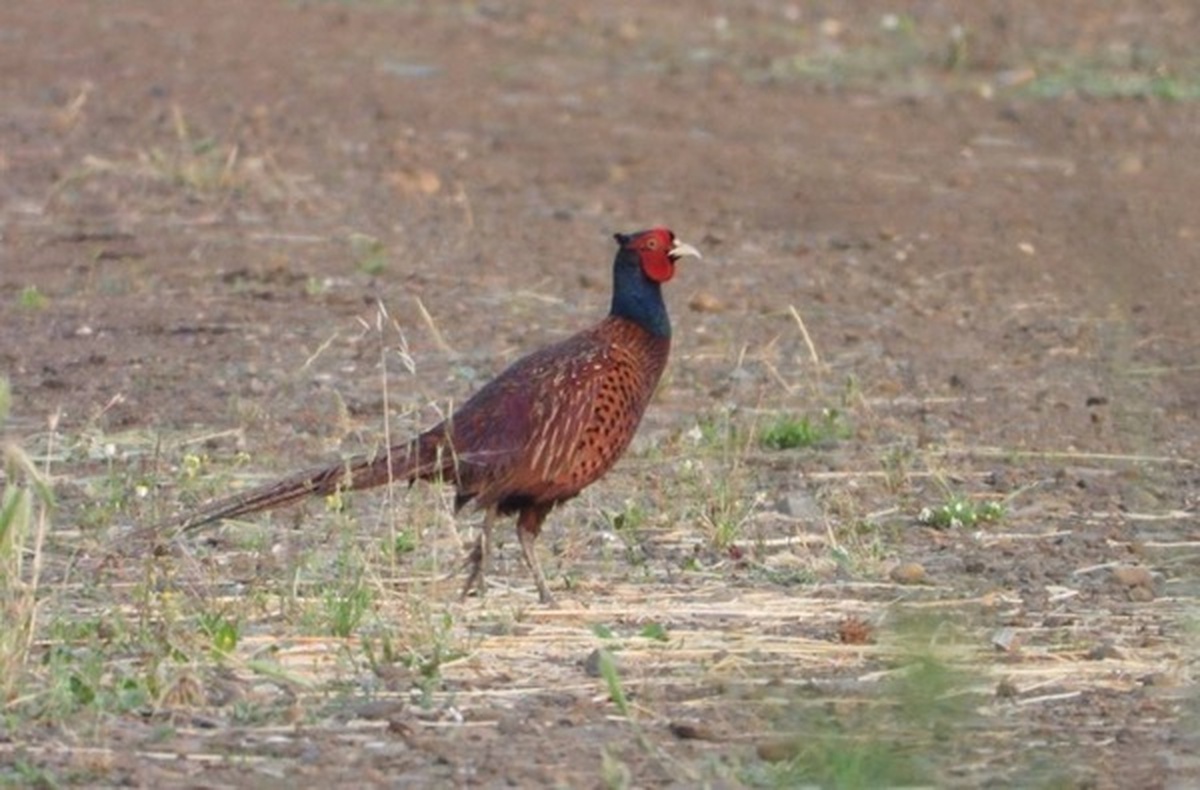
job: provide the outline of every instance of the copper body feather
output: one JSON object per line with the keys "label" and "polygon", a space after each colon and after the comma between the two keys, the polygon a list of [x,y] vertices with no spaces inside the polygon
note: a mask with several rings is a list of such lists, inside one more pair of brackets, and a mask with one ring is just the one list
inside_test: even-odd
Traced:
{"label": "copper body feather", "polygon": [[182,521],[185,531],[216,521],[282,506],[313,495],[373,487],[396,481],[437,480],[455,485],[457,508],[472,503],[486,512],[481,534],[469,559],[470,571],[463,594],[476,587],[482,592],[495,517],[516,514],[521,549],[544,602],[552,599],[532,545],[553,506],[572,498],[609,471],[630,444],[666,364],[670,346],[669,327],[658,290],[659,280],[646,275],[696,252],[662,228],[617,238],[621,246],[614,267],[614,312],[593,327],[518,360],[467,400],[451,417],[409,441],[379,453],[302,473],[211,504]]}

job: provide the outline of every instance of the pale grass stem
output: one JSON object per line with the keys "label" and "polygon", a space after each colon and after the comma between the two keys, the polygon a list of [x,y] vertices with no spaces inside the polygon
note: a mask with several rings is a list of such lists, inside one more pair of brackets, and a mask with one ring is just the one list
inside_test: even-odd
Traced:
{"label": "pale grass stem", "polygon": [[430,332],[436,345],[442,352],[451,357],[457,357],[458,355],[448,343],[431,315],[419,297],[414,297],[414,301],[423,320]]}
{"label": "pale grass stem", "polygon": [[[5,623],[0,640],[0,687],[7,702],[24,676],[24,668],[36,633],[45,540],[48,527],[48,511],[53,501],[49,482],[49,465],[59,418],[57,414],[51,417],[45,468],[40,471],[25,451],[16,442],[6,441],[0,447],[6,471],[6,485],[0,496],[0,607]],[[7,417],[8,391],[7,381],[0,378],[0,424]],[[28,553],[29,562],[27,579],[25,558]]]}

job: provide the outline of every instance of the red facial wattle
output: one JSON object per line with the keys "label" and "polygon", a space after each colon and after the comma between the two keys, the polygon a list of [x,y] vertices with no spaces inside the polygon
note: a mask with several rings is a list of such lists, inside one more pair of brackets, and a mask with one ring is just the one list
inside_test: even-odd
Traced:
{"label": "red facial wattle", "polygon": [[675,272],[675,264],[664,247],[654,250],[647,250],[642,252],[642,269],[648,278],[657,283],[664,283],[670,280]]}

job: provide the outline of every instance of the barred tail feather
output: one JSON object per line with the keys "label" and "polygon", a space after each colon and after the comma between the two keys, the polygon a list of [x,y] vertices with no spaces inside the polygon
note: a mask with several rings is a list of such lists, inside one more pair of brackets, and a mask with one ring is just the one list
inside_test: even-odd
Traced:
{"label": "barred tail feather", "polygon": [[313,496],[326,496],[339,491],[363,489],[383,485],[391,481],[412,481],[441,475],[448,478],[452,473],[453,465],[447,466],[435,438],[426,433],[407,446],[397,447],[376,455],[353,458],[337,464],[302,472],[278,481],[226,498],[217,500],[190,514],[176,525],[180,531],[187,532],[224,519],[234,518],[288,505]]}

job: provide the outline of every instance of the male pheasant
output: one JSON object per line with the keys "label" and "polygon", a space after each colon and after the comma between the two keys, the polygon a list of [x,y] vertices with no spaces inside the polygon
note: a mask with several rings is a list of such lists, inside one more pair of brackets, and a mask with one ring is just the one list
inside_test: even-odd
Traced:
{"label": "male pheasant", "polygon": [[470,502],[486,512],[481,533],[467,561],[470,569],[462,595],[476,588],[483,595],[485,570],[490,560],[493,527],[497,516],[515,514],[521,550],[544,604],[553,600],[533,547],[548,512],[604,475],[629,446],[668,359],[671,329],[660,286],[672,278],[679,258],[701,254],[664,227],[628,234],[615,234],[619,247],[613,266],[613,292],[610,314],[593,327],[518,360],[470,398],[446,420],[409,441],[376,453],[303,473],[209,504],[178,524],[183,530],[292,503],[305,497],[372,487],[397,481],[443,481],[456,486],[455,510]]}

